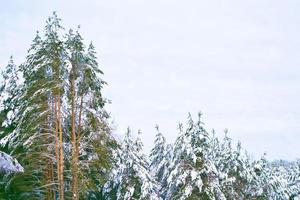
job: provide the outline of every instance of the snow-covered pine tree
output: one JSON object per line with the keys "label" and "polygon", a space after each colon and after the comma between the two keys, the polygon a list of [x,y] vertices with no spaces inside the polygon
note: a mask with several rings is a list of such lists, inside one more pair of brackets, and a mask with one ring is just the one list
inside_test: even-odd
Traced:
{"label": "snow-covered pine tree", "polygon": [[[230,159],[232,160],[229,166],[231,165],[233,169],[229,170],[230,174],[227,173],[226,177],[227,179],[228,180],[224,179],[222,181],[222,186],[226,192],[227,198],[235,197],[236,198],[244,198],[243,195],[243,191],[245,187],[249,182],[252,178],[250,171],[247,168],[249,161],[250,163],[248,156],[243,152],[242,151],[242,147],[240,142],[238,142],[236,148],[232,153],[231,151],[231,158],[233,157],[234,160]],[[226,140],[224,137],[224,142],[225,144]],[[228,187],[230,188],[232,189],[228,189]],[[222,152],[222,147],[221,150]]]}
{"label": "snow-covered pine tree", "polygon": [[228,131],[229,130],[225,129],[225,137],[224,137],[222,142],[220,144],[217,139],[213,139],[216,141],[214,145],[216,147],[211,150],[213,150],[215,155],[213,159],[213,161],[218,171],[218,176],[222,190],[227,199],[238,199],[240,196],[235,192],[234,187],[233,185],[236,180],[238,174],[237,173],[238,168],[234,154],[232,147],[231,140],[227,135]]}
{"label": "snow-covered pine tree", "polygon": [[[85,54],[85,64],[82,69],[82,75],[78,87],[78,95],[80,98],[77,105],[79,105],[77,109],[78,111],[77,138],[76,153],[79,159],[80,170],[87,173],[81,175],[81,179],[85,179],[86,189],[91,190],[94,188],[94,192],[98,188],[102,188],[104,184],[107,180],[107,176],[112,164],[114,158],[112,155],[115,150],[118,146],[116,141],[111,134],[111,128],[108,121],[109,115],[104,108],[107,101],[102,94],[102,89],[106,82],[102,80],[102,76],[103,72],[100,70],[97,61],[96,52],[92,43],[90,43]],[[93,174],[93,179],[86,176]]]}
{"label": "snow-covered pine tree", "polygon": [[[74,34],[72,28],[69,32],[67,42],[66,40],[67,47],[69,51],[69,55],[68,58],[70,63],[69,82],[70,83],[69,96],[68,94],[71,110],[70,116],[71,120],[71,128],[70,133],[71,142],[70,140],[71,146],[71,159],[70,157],[71,162],[72,190],[72,199],[75,200],[79,199],[78,186],[78,161],[79,159],[77,151],[80,147],[77,147],[77,141],[79,141],[76,134],[77,130],[76,129],[76,99],[80,96],[77,94],[78,88],[76,84],[79,78],[83,71],[81,68],[85,65],[84,50],[84,45],[82,41],[82,38],[78,31]],[[82,94],[81,99],[84,98]],[[82,110],[79,111],[82,113]],[[81,122],[81,115],[80,120]]]}
{"label": "snow-covered pine tree", "polygon": [[51,116],[48,121],[49,125],[51,128],[52,141],[53,151],[55,148],[55,162],[56,160],[58,191],[59,199],[65,199],[64,162],[64,152],[67,146],[63,144],[66,136],[64,133],[65,130],[64,123],[66,123],[64,119],[67,114],[65,110],[67,106],[66,97],[67,75],[66,56],[66,52],[63,35],[63,31],[64,29],[61,24],[61,20],[54,11],[52,16],[48,18],[45,28],[45,38],[43,42],[42,53],[46,54],[42,57],[47,67],[47,71],[49,74],[47,83],[50,84],[50,96],[48,96],[49,101],[48,105],[51,110]]}
{"label": "snow-covered pine tree", "polygon": [[[116,141],[111,137],[109,124],[107,120],[109,116],[104,107],[106,100],[102,95],[102,87],[106,84],[102,79],[103,72],[99,69],[95,49],[92,43],[86,49],[79,31],[74,32],[70,30],[67,38],[66,44],[68,56],[68,62],[70,66],[69,77],[70,86],[68,90],[69,104],[70,111],[69,114],[71,122],[69,128],[71,135],[71,153],[72,189],[72,199],[78,199],[80,195],[82,199],[87,195],[96,194],[99,189],[103,185],[106,173],[110,166],[112,150],[116,147]],[[95,178],[91,179],[87,175],[92,173]]]}
{"label": "snow-covered pine tree", "polygon": [[[19,109],[17,120],[18,124],[14,132],[14,137],[11,141],[13,148],[13,153],[24,167],[24,172],[11,180],[8,188],[16,190],[10,198],[25,198],[29,195],[32,199],[51,198],[56,197],[55,178],[55,172],[54,165],[60,166],[56,173],[58,178],[60,199],[64,199],[63,162],[62,130],[61,113],[57,114],[61,107],[60,103],[54,104],[60,101],[57,94],[62,92],[64,80],[63,74],[64,68],[64,48],[60,33],[62,29],[60,25],[60,19],[55,14],[47,20],[44,38],[37,34],[32,44],[25,62],[21,67],[24,79],[24,84],[22,88],[22,93],[18,99]],[[59,145],[59,150],[54,152],[55,144]],[[60,139],[57,138],[60,132]]]}
{"label": "snow-covered pine tree", "polygon": [[174,150],[172,162],[170,166],[170,173],[168,179],[168,184],[165,199],[178,199],[182,200],[187,199],[226,199],[221,191],[217,176],[217,172],[213,163],[208,159],[210,144],[209,135],[202,125],[201,118],[201,114],[199,113],[199,118],[195,123],[189,113],[187,128],[184,132],[181,124],[179,127],[179,135],[174,145]]}
{"label": "snow-covered pine tree", "polygon": [[173,145],[169,144],[167,144],[165,149],[165,153],[163,157],[163,160],[161,161],[162,165],[164,165],[165,168],[160,181],[158,182],[160,195],[164,200],[166,195],[168,186],[168,179],[171,171],[170,168],[171,165],[173,160],[173,153],[174,153],[173,149]]}
{"label": "snow-covered pine tree", "polygon": [[9,152],[12,150],[11,148],[10,142],[13,136],[13,132],[17,125],[16,120],[17,115],[18,111],[18,99],[21,93],[20,88],[21,82],[20,78],[20,74],[18,74],[18,67],[14,63],[12,55],[8,64],[2,72],[0,80],[1,80],[0,91],[0,123],[1,121],[0,128],[0,147],[2,151]]}
{"label": "snow-covered pine tree", "polygon": [[259,160],[254,160],[247,158],[246,161],[246,167],[242,173],[248,175],[243,177],[248,181],[245,182],[244,187],[242,193],[245,199],[269,199],[268,196],[268,180],[265,172],[266,162],[265,155]]}
{"label": "snow-covered pine tree", "polygon": [[232,147],[231,138],[228,137],[228,129],[225,130],[225,135],[222,142],[219,143],[218,154],[214,160],[216,166],[219,173],[219,179],[221,186],[223,192],[227,199],[249,199],[256,198],[263,199],[264,181],[262,181],[263,177],[263,160],[254,162],[250,159],[248,155],[242,152],[241,144],[239,141],[235,150]]}
{"label": "snow-covered pine tree", "polygon": [[158,187],[155,179],[151,177],[149,170],[149,166],[143,153],[142,154],[142,149],[143,145],[139,137],[135,140],[132,139],[131,132],[129,128],[128,129],[118,156],[118,161],[114,167],[112,173],[110,180],[106,185],[106,188],[104,192],[104,199],[108,199],[115,200],[113,199],[124,200],[157,200],[161,199],[158,193]]}
{"label": "snow-covered pine tree", "polygon": [[153,177],[155,177],[155,178],[157,182],[161,182],[163,177],[166,172],[168,165],[168,158],[166,155],[167,151],[166,142],[165,138],[160,131],[158,125],[155,126],[157,133],[155,137],[154,146],[150,153],[149,160],[150,158],[150,170]]}

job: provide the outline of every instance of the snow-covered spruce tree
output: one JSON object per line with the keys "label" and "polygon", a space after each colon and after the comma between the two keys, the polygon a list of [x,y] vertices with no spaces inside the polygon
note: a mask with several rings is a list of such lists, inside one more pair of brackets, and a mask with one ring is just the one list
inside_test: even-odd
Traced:
{"label": "snow-covered spruce tree", "polygon": [[172,162],[170,166],[170,172],[168,176],[168,185],[165,194],[165,199],[178,199],[182,200],[187,199],[225,199],[224,195],[221,191],[217,176],[217,170],[213,163],[207,158],[210,146],[210,140],[209,135],[202,125],[201,119],[201,115],[199,112],[199,119],[195,122],[193,121],[191,115],[189,114],[187,126],[185,132],[182,125],[179,126],[179,135],[174,145],[174,150]]}
{"label": "snow-covered spruce tree", "polygon": [[218,176],[221,189],[225,195],[226,199],[266,199],[267,195],[267,188],[268,188],[265,174],[264,163],[265,163],[263,158],[258,161],[252,161],[246,153],[245,155],[242,151],[240,141],[237,145],[237,149],[232,148],[231,138],[228,137],[228,132],[229,131],[225,130],[225,136],[221,142],[214,138],[214,146],[212,154],[214,154],[212,160],[215,164],[218,171]]}
{"label": "snow-covered spruce tree", "polygon": [[150,159],[150,169],[151,173],[155,178],[157,182],[161,182],[163,177],[166,172],[168,165],[168,161],[166,155],[167,151],[166,142],[165,138],[159,130],[159,128],[157,124],[156,127],[157,133],[155,137],[154,146],[152,150],[151,151],[149,159]]}
{"label": "snow-covered spruce tree", "polygon": [[240,143],[238,143],[238,147],[236,152],[232,147],[231,138],[228,137],[228,131],[229,130],[225,129],[225,134],[224,139],[220,141],[216,136],[215,130],[212,130],[211,145],[209,155],[209,159],[213,162],[216,167],[218,173],[218,177],[221,189],[227,199],[237,199],[244,198],[235,190],[244,189],[239,185],[239,174],[245,169],[244,162],[242,158],[241,149]]}
{"label": "snow-covered spruce tree", "polygon": [[161,199],[158,193],[158,187],[155,179],[151,177],[149,170],[149,166],[143,153],[142,150],[143,145],[139,137],[133,141],[129,127],[123,142],[120,150],[117,156],[118,160],[112,171],[110,181],[106,184],[106,188],[104,191],[104,199],[108,199],[115,200],[113,199],[124,200],[157,200]]}
{"label": "snow-covered spruce tree", "polygon": [[[237,148],[237,149],[233,151],[234,158],[231,163],[232,169],[228,171],[227,175],[232,181],[227,183],[222,189],[228,193],[225,194],[230,196],[226,197],[231,199],[232,195],[239,199],[258,199],[262,200],[273,199],[269,197],[269,191],[270,189],[266,172],[266,161],[264,156],[259,160],[254,160],[250,159],[250,156],[246,153],[241,153],[241,146],[239,142]],[[232,187],[233,191],[228,189],[228,187]],[[222,186],[224,186],[224,182],[222,182]],[[230,191],[230,193],[227,192]]]}
{"label": "snow-covered spruce tree", "polygon": [[165,153],[162,160],[160,165],[163,166],[164,166],[164,170],[162,174],[162,176],[159,182],[158,183],[159,187],[159,191],[160,195],[164,200],[165,198],[168,186],[168,179],[171,171],[170,168],[171,165],[173,160],[173,153],[174,153],[173,149],[173,145],[171,144],[167,144],[165,148]]}
{"label": "snow-covered spruce tree", "polygon": [[23,167],[14,159],[6,153],[11,153],[12,149],[11,141],[14,135],[14,131],[17,125],[16,119],[18,112],[18,99],[20,95],[21,91],[20,90],[21,80],[18,80],[21,78],[18,72],[18,67],[14,63],[12,56],[7,66],[3,70],[1,74],[0,99],[0,149],[5,152],[0,152],[0,199],[7,199],[7,194],[6,190],[7,184],[16,174],[10,172],[23,172]]}
{"label": "snow-covered spruce tree", "polygon": [[165,138],[159,130],[159,128],[157,124],[156,127],[157,133],[156,135],[153,149],[151,150],[149,160],[150,158],[150,171],[152,175],[156,180],[158,183],[159,188],[159,192],[163,198],[163,194],[165,191],[166,186],[167,188],[167,179],[169,172],[169,167],[171,163],[172,155],[172,145],[168,144],[166,144],[166,142]]}
{"label": "snow-covered spruce tree", "polygon": [[263,199],[269,200],[274,199],[271,194],[276,190],[270,183],[270,181],[267,170],[267,159],[266,161],[265,156],[266,155],[262,156],[260,160],[255,160],[249,159],[249,155],[244,161],[246,163],[246,167],[243,173],[244,175],[244,179],[246,176],[246,180],[248,180],[244,182],[242,190],[240,190],[245,199],[260,199],[265,200]]}
{"label": "snow-covered spruce tree", "polygon": [[[222,190],[227,199],[239,199],[241,196],[241,194],[237,194],[235,190],[234,183],[237,179],[239,167],[240,166],[236,166],[243,163],[239,163],[236,159],[232,148],[231,141],[227,134],[227,130],[225,130],[225,137],[224,137],[222,142],[221,143],[215,138],[211,141],[215,141],[213,145],[214,147],[212,150],[214,155],[215,155],[212,159],[218,171],[218,176]],[[243,162],[242,159],[241,162]]]}
{"label": "snow-covered spruce tree", "polygon": [[20,78],[20,74],[18,74],[18,67],[14,63],[12,55],[8,64],[2,72],[0,80],[1,80],[0,91],[0,123],[1,121],[0,128],[0,146],[1,150],[7,152],[7,153],[11,151],[11,145],[9,145],[10,141],[13,136],[13,132],[17,125],[16,120],[17,115],[18,111],[18,99],[21,93],[20,88],[21,82]]}

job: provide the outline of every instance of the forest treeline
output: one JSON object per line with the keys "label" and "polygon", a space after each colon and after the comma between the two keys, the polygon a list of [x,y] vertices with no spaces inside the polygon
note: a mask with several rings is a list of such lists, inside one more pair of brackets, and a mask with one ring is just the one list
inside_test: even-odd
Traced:
{"label": "forest treeline", "polygon": [[[77,199],[102,200],[236,200],[252,199],[269,200],[300,199],[300,161],[291,162],[283,161],[269,162],[264,155],[258,160],[252,159],[242,148],[240,142],[234,147],[226,129],[222,139],[217,138],[214,131],[209,131],[204,127],[201,112],[194,119],[190,113],[185,123],[179,123],[177,137],[173,144],[168,144],[160,129],[156,125],[156,135],[153,147],[149,156],[144,155],[140,132],[134,134],[128,129],[123,140],[113,138],[109,112],[105,110],[105,105],[109,102],[102,94],[102,90],[106,83],[103,79],[103,73],[98,64],[95,49],[92,43],[86,44],[81,35],[79,28],[67,31],[62,27],[60,18],[54,13],[47,20],[43,31],[36,34],[28,51],[25,61],[17,66],[12,57],[3,69],[1,74],[0,97],[0,151],[0,165],[2,164],[0,179],[0,199],[9,200],[52,200]],[[5,158],[9,158],[10,170],[5,168]],[[13,165],[18,166],[14,170]]]}

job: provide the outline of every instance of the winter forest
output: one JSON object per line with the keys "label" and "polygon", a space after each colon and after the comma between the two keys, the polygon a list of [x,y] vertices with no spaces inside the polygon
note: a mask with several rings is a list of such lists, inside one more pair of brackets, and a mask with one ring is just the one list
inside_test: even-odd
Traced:
{"label": "winter forest", "polygon": [[201,112],[196,116],[187,113],[186,121],[178,124],[175,143],[170,144],[157,124],[152,133],[156,135],[150,155],[145,154],[140,136],[141,132],[133,133],[129,127],[123,139],[115,138],[111,122],[110,113],[104,106],[111,101],[101,94],[103,87],[109,87],[105,81],[104,73],[101,69],[93,43],[87,43],[91,38],[83,39],[78,28],[68,30],[61,25],[61,19],[54,13],[46,21],[44,29],[36,33],[24,61],[17,64],[11,56],[6,67],[2,66],[0,93],[0,200],[62,200],[66,199],[111,200],[252,200],[285,200],[300,199],[300,161],[269,161],[262,154],[260,159],[253,159],[240,143],[232,142],[229,131],[225,130],[222,138],[217,137],[215,131],[207,128]]}

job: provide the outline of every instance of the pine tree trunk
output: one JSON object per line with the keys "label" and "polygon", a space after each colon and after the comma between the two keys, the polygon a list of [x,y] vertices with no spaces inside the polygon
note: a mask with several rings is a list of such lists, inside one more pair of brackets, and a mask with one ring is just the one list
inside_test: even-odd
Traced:
{"label": "pine tree trunk", "polygon": [[72,148],[72,194],[73,192],[72,198],[73,200],[77,200],[78,198],[78,169],[77,154],[76,152],[77,148],[76,141],[75,122],[75,94],[74,75],[74,67],[73,69],[73,73],[71,76],[71,107],[72,111],[71,115],[72,121],[71,129],[72,135],[71,134]]}
{"label": "pine tree trunk", "polygon": [[52,193],[55,191],[52,184],[53,184],[53,161],[50,159],[48,159],[47,164],[47,189],[48,187],[47,192],[47,198],[48,200],[52,200],[53,199],[55,194]]}
{"label": "pine tree trunk", "polygon": [[51,193],[50,190],[51,190],[49,185],[50,181],[50,174],[49,163],[49,159],[46,158],[45,165],[46,163],[45,175],[45,179],[46,179],[45,183],[46,187],[46,199],[49,200],[50,200],[51,196],[50,197]]}
{"label": "pine tree trunk", "polygon": [[[52,190],[52,180],[51,176],[52,172],[51,166],[52,160],[50,157],[45,156],[45,169],[44,167],[45,175],[45,190],[46,198],[47,200],[51,200]],[[51,131],[50,122],[49,115],[46,120],[45,118],[44,130],[42,135],[46,136],[43,139],[45,143],[44,147],[42,151],[48,154],[49,156],[52,153],[51,148],[48,147],[51,146],[52,142]],[[45,103],[45,107],[51,108],[52,104],[51,105],[47,103]]]}
{"label": "pine tree trunk", "polygon": [[63,174],[64,170],[63,171],[64,166],[64,162],[63,147],[63,140],[62,131],[61,114],[61,106],[60,93],[59,93],[57,98],[58,114],[58,120],[59,138],[59,166],[60,170],[59,179],[60,190],[59,188],[60,194],[60,200],[64,200],[64,178]]}
{"label": "pine tree trunk", "polygon": [[58,190],[60,199],[61,197],[61,193],[60,182],[61,184],[60,177],[61,172],[60,165],[60,157],[59,152],[60,154],[59,147],[59,133],[58,122],[59,124],[58,117],[58,110],[57,106],[58,102],[58,97],[56,96],[54,96],[54,107],[55,123],[55,152],[56,156],[57,170],[57,179],[59,186]]}
{"label": "pine tree trunk", "polygon": [[[80,103],[80,107],[78,121],[77,139],[76,144],[76,150],[75,155],[77,164],[78,166],[79,158],[80,143],[81,133],[81,119],[83,107],[83,93],[81,96]],[[77,196],[79,199],[79,194],[77,189],[76,193],[77,191]],[[78,176],[77,178],[77,187],[78,185]]]}
{"label": "pine tree trunk", "polygon": [[[47,200],[51,200],[52,198],[52,192],[53,188],[52,183],[52,170],[53,170],[52,166],[53,162],[51,158],[46,156],[45,159],[45,180],[46,198]],[[50,121],[48,116],[47,119],[45,121],[45,130],[44,128],[45,136],[45,143],[46,145],[44,151],[47,152],[48,156],[52,154],[51,147],[50,149],[48,145],[52,145],[53,144],[52,141],[53,137],[51,137],[51,134]],[[51,107],[52,105],[47,104],[47,107]]]}
{"label": "pine tree trunk", "polygon": [[[47,124],[49,132],[49,136],[50,140],[49,142],[51,145],[55,144],[54,146],[55,152],[54,152],[56,157],[57,156],[56,151],[56,138],[54,134],[53,128],[53,124],[55,124],[55,120],[53,113],[54,115],[55,109],[54,105],[54,101],[53,97],[50,98],[51,106],[51,114],[49,118],[48,117],[48,122]],[[50,184],[51,182],[49,193],[50,191],[50,199],[54,199],[55,197],[55,188],[54,167],[54,160],[50,158],[49,160],[50,162]],[[51,154],[53,153],[52,146],[51,148]],[[53,140],[54,138],[54,142]]]}
{"label": "pine tree trunk", "polygon": [[78,119],[78,129],[77,133],[78,131],[77,136],[77,146],[76,146],[77,148],[76,153],[77,151],[77,156],[79,156],[79,152],[80,140],[81,134],[80,136],[81,132],[81,119],[83,107],[83,94],[82,94],[80,102],[79,118]]}
{"label": "pine tree trunk", "polygon": [[[50,177],[51,183],[53,184],[55,180],[54,179],[54,164],[52,159],[51,162],[50,166],[51,164],[50,168],[51,166]],[[53,185],[51,187],[50,193],[51,191],[51,199],[55,199],[55,189]]]}

